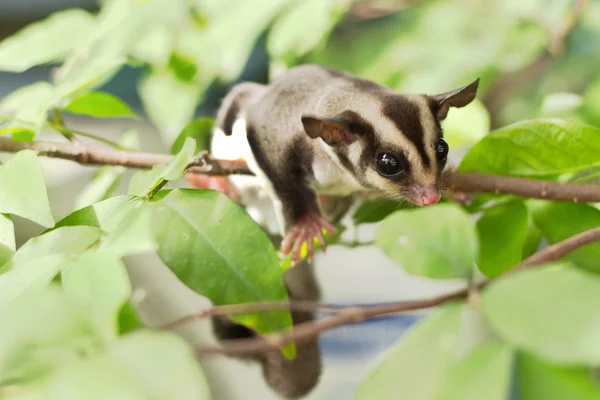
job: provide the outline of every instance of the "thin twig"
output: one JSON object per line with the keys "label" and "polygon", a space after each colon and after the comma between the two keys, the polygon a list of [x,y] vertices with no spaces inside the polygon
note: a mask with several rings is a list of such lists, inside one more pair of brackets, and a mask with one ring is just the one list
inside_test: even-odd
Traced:
{"label": "thin twig", "polygon": [[[327,317],[296,325],[292,329],[252,338],[222,341],[222,346],[196,346],[197,353],[201,355],[232,355],[253,354],[271,351],[276,351],[284,345],[291,342],[301,342],[312,338],[328,330],[344,325],[362,322],[366,320],[402,312],[421,310],[444,304],[453,301],[467,299],[470,289],[463,289],[451,293],[422,300],[387,303],[373,306],[351,307],[342,308],[332,315]],[[524,260],[502,276],[512,274],[527,268],[531,268],[559,260],[567,254],[581,247],[594,242],[600,241],[600,227],[580,233],[546,248]],[[295,301],[285,304],[280,302],[272,303],[270,307],[265,303],[261,303],[259,307],[252,304],[229,306],[215,307],[197,315],[202,316],[246,313],[250,310],[257,311],[270,311],[283,309],[308,310],[314,311],[319,309],[318,304],[314,302],[301,302]],[[482,290],[492,281],[484,281],[472,286],[472,290]]]}
{"label": "thin twig", "polygon": [[[471,173],[447,173],[445,187],[458,192],[481,193],[512,194],[532,198],[576,202],[600,202],[600,185],[565,183],[513,177]],[[150,169],[156,165],[167,165],[174,157],[170,155],[97,148],[87,148],[85,160],[80,158],[81,154],[75,146],[68,144],[42,141],[22,142],[0,139],[0,152],[8,152],[13,153],[27,149],[36,151],[38,155],[47,157],[64,159],[76,161],[83,165],[110,165],[141,169]],[[253,175],[243,160],[217,160],[210,157],[204,157],[201,166],[195,166],[189,169],[187,173],[194,173],[210,175]]]}

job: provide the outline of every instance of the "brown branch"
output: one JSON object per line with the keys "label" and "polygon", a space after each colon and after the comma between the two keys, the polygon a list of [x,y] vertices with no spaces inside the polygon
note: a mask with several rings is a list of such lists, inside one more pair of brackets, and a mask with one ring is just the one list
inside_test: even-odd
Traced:
{"label": "brown branch", "polygon": [[445,184],[449,189],[462,192],[473,193],[511,194],[523,197],[574,202],[598,202],[600,193],[600,185],[566,183],[514,177],[473,173],[453,173],[446,176]]}
{"label": "brown branch", "polygon": [[[109,165],[140,169],[150,169],[156,165],[166,165],[173,160],[173,156],[164,154],[137,152],[131,152],[111,149],[97,148],[87,148],[86,157],[82,158],[80,150],[71,144],[41,141],[22,142],[0,139],[0,152],[14,153],[27,149],[35,151],[40,156],[75,161],[82,165]],[[224,175],[235,174],[251,174],[243,160],[219,160],[217,168],[213,168],[209,163],[205,163],[203,167],[197,166],[191,167],[189,172],[215,175],[220,174]]]}
{"label": "brown branch", "polygon": [[[587,184],[562,183],[558,182],[512,177],[471,173],[460,173],[448,172],[445,176],[445,186],[451,190],[458,192],[471,193],[481,193],[510,194],[532,198],[576,202],[600,202],[600,186]],[[75,161],[83,165],[111,165],[142,169],[149,169],[156,165],[166,165],[173,159],[172,155],[138,152],[132,152],[101,148],[86,148],[84,157],[82,157],[81,150],[72,144],[40,141],[22,142],[0,139],[0,152],[8,152],[13,153],[27,149],[34,150],[40,156],[70,160]],[[243,160],[216,160],[206,156],[198,158],[187,172],[210,175],[253,174]]]}
{"label": "brown branch", "polygon": [[[196,352],[201,355],[232,355],[253,354],[271,351],[279,351],[280,347],[291,342],[300,342],[308,340],[328,330],[344,325],[359,323],[369,319],[402,312],[421,310],[444,304],[453,301],[466,299],[471,291],[475,290],[479,291],[486,287],[490,281],[484,281],[475,285],[470,289],[463,289],[451,293],[422,300],[387,303],[373,306],[351,307],[342,308],[330,316],[297,325],[290,330],[270,334],[253,338],[228,340],[222,342],[222,347],[216,346],[196,346]],[[522,270],[546,264],[560,259],[567,254],[590,243],[600,241],[600,228],[594,228],[547,247],[524,260],[502,276],[508,275]],[[286,303],[280,302],[273,302],[270,306],[266,303],[259,303],[259,307],[252,303],[215,307],[202,313],[196,314],[202,317],[213,315],[239,314],[254,311],[269,311],[285,309],[306,310],[314,311],[320,309],[320,304],[313,302],[295,302]],[[167,326],[174,326],[173,322]]]}

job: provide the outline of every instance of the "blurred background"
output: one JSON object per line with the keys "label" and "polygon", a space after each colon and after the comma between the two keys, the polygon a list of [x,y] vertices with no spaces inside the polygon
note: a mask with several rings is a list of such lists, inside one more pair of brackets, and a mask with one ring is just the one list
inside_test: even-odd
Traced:
{"label": "blurred background", "polygon": [[[117,95],[143,116],[144,120],[95,119],[67,114],[65,121],[70,128],[87,131],[116,140],[126,128],[134,127],[139,134],[141,151],[170,152],[173,141],[192,118],[212,117],[229,86],[243,80],[265,82],[287,68],[304,62],[331,65],[404,92],[440,93],[482,78],[477,100],[464,109],[451,110],[444,127],[455,163],[467,147],[492,130],[520,120],[541,117],[562,117],[600,126],[600,1],[564,0],[378,0],[364,1],[338,0],[171,0],[0,0],[0,41],[32,23],[64,9],[78,8],[69,29],[59,29],[39,47],[39,58],[58,43],[66,43],[64,53],[47,55],[48,65],[0,73],[0,99],[20,87],[39,81],[50,81],[53,61],[63,61],[68,51],[79,46],[86,50],[72,57],[81,64],[126,55],[127,60],[98,84],[101,90]],[[367,303],[427,297],[461,286],[462,282],[432,281],[407,275],[374,247],[350,249],[335,246],[315,260],[324,302]],[[402,316],[335,330],[323,336],[324,374],[309,399],[347,399],[375,361],[418,316]],[[127,259],[134,286],[140,290],[139,310],[145,320],[154,325],[206,306],[208,301],[190,292],[173,277],[156,256],[146,255]],[[276,398],[262,382],[260,370],[254,365],[226,359],[211,359],[204,363],[218,399]],[[92,179],[95,169],[60,160],[43,160],[53,214],[57,220],[73,211],[79,194]],[[192,342],[212,341],[208,327],[201,321],[181,331]],[[38,225],[15,218],[19,245],[42,230]],[[366,225],[357,233],[367,241],[373,236],[373,226]],[[42,131],[39,138],[56,140],[56,134]],[[125,191],[129,172],[117,192]]]}

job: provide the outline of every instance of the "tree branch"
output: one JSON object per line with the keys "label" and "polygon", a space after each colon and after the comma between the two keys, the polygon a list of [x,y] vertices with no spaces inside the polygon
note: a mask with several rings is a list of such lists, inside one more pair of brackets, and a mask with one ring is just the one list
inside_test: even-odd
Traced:
{"label": "tree branch", "polygon": [[511,194],[524,197],[553,200],[575,202],[598,202],[600,193],[600,185],[565,183],[559,182],[513,177],[472,173],[453,173],[446,176],[445,185],[452,190],[471,193],[480,193]]}
{"label": "tree branch", "polygon": [[[40,156],[75,161],[82,165],[109,165],[140,169],[150,169],[156,165],[167,165],[173,160],[173,156],[164,154],[137,152],[98,148],[87,148],[85,158],[80,157],[80,150],[71,144],[54,142],[40,141],[22,142],[0,139],[0,152],[14,153],[27,149],[35,151]],[[243,174],[251,174],[243,160],[221,160],[214,162],[218,163],[218,168],[213,168],[209,161],[203,165],[190,168],[190,172],[195,173],[216,175]]]}
{"label": "tree branch", "polygon": [[[508,194],[532,198],[576,202],[600,202],[600,186],[587,184],[561,183],[559,182],[473,173],[457,173],[449,171],[445,176],[445,187],[458,192]],[[142,169],[150,169],[156,165],[166,165],[173,159],[172,155],[117,150],[100,148],[86,148],[84,158],[81,150],[72,144],[42,141],[21,142],[4,139],[0,139],[0,152],[6,152],[13,153],[27,149],[33,150],[40,156],[70,160],[75,161],[82,165],[111,165]],[[243,160],[216,160],[209,157],[202,157],[187,172],[210,175],[253,175]]]}
{"label": "tree branch", "polygon": [[[279,351],[279,348],[288,343],[306,341],[328,330],[344,325],[358,323],[381,316],[403,312],[426,309],[453,301],[466,299],[472,289],[479,291],[486,287],[491,281],[484,281],[475,285],[470,289],[463,289],[447,294],[423,300],[395,302],[369,306],[352,307],[324,306],[316,302],[267,302],[218,306],[200,313],[177,320],[162,327],[171,328],[196,317],[200,318],[210,316],[240,314],[251,312],[270,311],[288,309],[307,311],[327,310],[335,313],[330,316],[297,325],[292,329],[253,338],[222,341],[222,347],[216,346],[197,346],[196,350],[199,355],[238,355],[253,354],[271,351]],[[524,260],[502,276],[509,275],[525,269],[543,265],[560,259],[569,253],[591,243],[600,241],[600,228],[594,228],[547,247]]]}

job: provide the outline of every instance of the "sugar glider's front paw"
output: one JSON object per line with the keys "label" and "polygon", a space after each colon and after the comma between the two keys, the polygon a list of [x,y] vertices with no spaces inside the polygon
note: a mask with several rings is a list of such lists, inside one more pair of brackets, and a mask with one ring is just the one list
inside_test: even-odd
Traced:
{"label": "sugar glider's front paw", "polygon": [[316,211],[309,211],[297,220],[285,236],[282,242],[282,251],[284,255],[292,254],[292,262],[297,263],[301,261],[301,249],[304,242],[307,242],[307,257],[310,262],[314,256],[314,238],[316,237],[322,249],[326,250],[326,244],[322,230],[325,229],[328,233],[333,235],[337,233],[337,229],[325,219]]}

